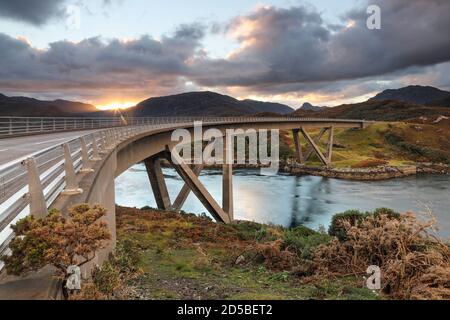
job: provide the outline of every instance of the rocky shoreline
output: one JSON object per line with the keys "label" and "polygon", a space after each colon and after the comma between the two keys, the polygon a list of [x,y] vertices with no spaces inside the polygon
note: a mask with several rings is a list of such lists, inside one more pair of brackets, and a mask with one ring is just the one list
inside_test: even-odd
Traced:
{"label": "rocky shoreline", "polygon": [[319,167],[303,166],[295,162],[293,163],[286,163],[281,166],[281,171],[294,175],[314,175],[340,179],[366,181],[383,180],[410,176],[420,174],[450,174],[450,165],[443,164],[423,163],[418,163],[414,165],[396,166],[381,166],[369,168],[331,168]]}
{"label": "rocky shoreline", "polygon": [[[280,162],[280,172],[293,175],[311,175],[348,180],[369,181],[383,180],[411,176],[419,174],[436,174],[445,175],[450,174],[450,165],[439,163],[416,163],[412,165],[394,166],[385,165],[381,166],[366,168],[353,168],[349,167],[343,168],[329,168],[317,166],[306,166],[291,160]],[[234,169],[257,169],[261,168],[261,165],[243,164],[233,165]],[[206,165],[205,168],[215,170],[221,170],[221,165]],[[170,166],[168,162],[163,161],[161,166]]]}

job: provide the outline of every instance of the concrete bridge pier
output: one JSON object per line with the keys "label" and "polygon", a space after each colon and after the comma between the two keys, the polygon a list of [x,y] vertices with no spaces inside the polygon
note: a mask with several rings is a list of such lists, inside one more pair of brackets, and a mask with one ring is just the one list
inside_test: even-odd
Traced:
{"label": "concrete bridge pier", "polygon": [[224,146],[224,150],[223,154],[224,156],[224,160],[222,176],[222,208],[228,216],[231,223],[234,219],[233,196],[233,172],[232,165],[234,160],[232,139],[235,137],[231,136],[226,136]]}
{"label": "concrete bridge pier", "polygon": [[304,159],[302,147],[299,137],[299,129],[293,129],[292,131],[293,135],[294,143],[296,154],[297,160],[298,160],[300,164],[304,164]]}
{"label": "concrete bridge pier", "polygon": [[160,163],[161,155],[155,155],[155,156],[148,158],[144,161],[149,179],[157,205],[159,210],[171,210],[171,203],[170,198],[164,178]]}

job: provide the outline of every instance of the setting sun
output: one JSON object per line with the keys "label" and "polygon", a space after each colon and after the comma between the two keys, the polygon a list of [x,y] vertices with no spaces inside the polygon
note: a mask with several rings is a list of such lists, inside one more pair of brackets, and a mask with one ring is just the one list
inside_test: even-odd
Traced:
{"label": "setting sun", "polygon": [[113,102],[111,103],[110,103],[102,105],[97,105],[96,107],[101,110],[120,110],[127,109],[133,107],[138,103],[134,102]]}

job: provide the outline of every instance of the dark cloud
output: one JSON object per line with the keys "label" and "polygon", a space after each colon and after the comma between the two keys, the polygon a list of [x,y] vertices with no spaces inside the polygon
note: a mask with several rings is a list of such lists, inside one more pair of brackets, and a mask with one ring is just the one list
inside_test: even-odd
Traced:
{"label": "dark cloud", "polygon": [[44,24],[53,18],[65,16],[65,11],[64,4],[67,0],[0,0],[0,16],[9,19],[17,20],[39,26]]}
{"label": "dark cloud", "polygon": [[253,86],[277,85],[281,83],[299,83],[333,81],[382,75],[413,66],[427,66],[450,60],[450,38],[447,33],[450,28],[450,2],[446,0],[379,0],[382,13],[382,30],[370,30],[366,27],[367,5],[349,12],[346,17],[347,21],[353,20],[353,27],[343,26],[330,28],[323,20],[317,11],[303,7],[295,7],[287,9],[264,7],[249,15],[237,17],[229,26],[230,31],[241,44],[241,49],[226,60],[198,60],[197,80],[202,84],[210,86],[224,85]]}
{"label": "dark cloud", "polygon": [[25,91],[31,87],[38,91],[49,90],[47,91],[67,89],[80,91],[85,90],[115,89],[126,90],[147,90],[162,87],[178,86],[179,77],[189,74],[187,61],[194,56],[199,47],[202,35],[201,26],[197,25],[183,25],[177,29],[173,36],[165,36],[160,40],[156,40],[148,36],[129,41],[114,40],[106,42],[99,37],[87,39],[77,43],[62,41],[51,43],[48,50],[37,50],[24,41],[0,33],[0,51],[2,55],[0,62],[0,88],[13,88],[17,91]]}
{"label": "dark cloud", "polygon": [[[63,18],[67,16],[67,4],[71,4],[66,0],[0,0],[0,17],[27,23],[37,26],[41,26],[53,19]],[[125,0],[102,0],[102,5],[105,7],[109,7],[115,3],[122,4]],[[88,10],[81,0],[75,3]],[[90,3],[86,0],[86,4]]]}
{"label": "dark cloud", "polygon": [[[342,90],[346,96],[361,94],[386,86],[411,81],[427,84],[448,84],[448,73],[439,70],[450,70],[445,62],[450,61],[450,18],[450,0],[378,0],[382,13],[382,30],[368,30],[366,24],[368,3],[349,12],[344,17],[341,25],[327,23],[314,8],[300,6],[288,8],[262,7],[247,15],[238,16],[224,27],[217,24],[210,26],[194,23],[179,26],[172,35],[164,36],[159,40],[146,36],[127,42],[113,39],[106,42],[100,38],[91,38],[78,43],[63,41],[52,43],[48,50],[37,50],[25,42],[0,34],[0,88],[14,88],[21,91],[34,86],[35,90],[64,91],[88,90],[90,95],[95,89],[140,91],[147,90],[166,92],[173,88],[183,88],[185,82],[200,86],[222,88],[239,88],[255,94],[294,94],[313,92],[338,95]],[[218,59],[210,58],[201,44],[207,32],[217,33],[224,30],[238,41],[240,47],[226,58]],[[12,2],[0,0],[1,8]],[[55,6],[61,1],[47,1]]]}

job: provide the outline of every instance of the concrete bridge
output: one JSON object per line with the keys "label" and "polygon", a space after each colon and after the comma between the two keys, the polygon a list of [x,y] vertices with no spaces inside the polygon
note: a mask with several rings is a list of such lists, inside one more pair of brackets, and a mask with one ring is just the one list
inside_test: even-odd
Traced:
{"label": "concrete bridge", "polygon": [[[233,221],[233,203],[232,164],[223,164],[223,204],[217,203],[197,177],[204,165],[189,166],[181,157],[174,162],[170,154],[176,142],[170,140],[173,130],[181,128],[194,131],[194,121],[202,121],[203,129],[216,128],[225,135],[227,129],[276,129],[293,131],[298,161],[304,163],[312,154],[316,155],[325,166],[331,166],[334,128],[364,128],[369,122],[358,120],[297,118],[293,117],[266,118],[248,117],[180,118],[112,118],[108,119],[68,118],[0,118],[0,255],[8,252],[8,244],[14,235],[8,226],[27,215],[42,217],[46,215],[49,208],[55,208],[63,211],[73,205],[81,203],[102,204],[108,211],[107,222],[113,237],[111,244],[105,251],[99,254],[96,263],[100,262],[115,245],[115,178],[136,163],[144,162],[158,207],[167,210],[180,210],[189,193],[193,192],[217,221],[228,223]],[[186,183],[173,203],[169,197],[161,168],[161,159],[168,160]],[[319,140],[327,135],[327,148],[324,154],[318,146]],[[299,138],[301,133],[310,147],[303,151]],[[307,131],[311,129],[320,129],[320,133],[314,140]]]}

